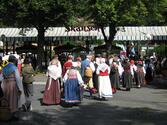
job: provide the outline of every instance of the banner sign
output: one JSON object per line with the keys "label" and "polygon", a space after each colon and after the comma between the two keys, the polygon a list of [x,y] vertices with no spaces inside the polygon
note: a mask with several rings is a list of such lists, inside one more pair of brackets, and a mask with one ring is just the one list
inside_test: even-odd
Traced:
{"label": "banner sign", "polygon": [[84,26],[80,27],[66,27],[65,33],[66,32],[70,32],[71,31],[78,32],[82,31],[87,32],[92,31],[96,31],[100,32],[100,28],[91,26]]}

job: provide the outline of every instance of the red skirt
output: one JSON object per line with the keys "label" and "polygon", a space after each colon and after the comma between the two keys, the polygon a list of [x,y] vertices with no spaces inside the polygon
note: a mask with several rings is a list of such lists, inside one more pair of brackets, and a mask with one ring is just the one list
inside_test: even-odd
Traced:
{"label": "red skirt", "polygon": [[44,94],[43,97],[43,103],[48,105],[59,104],[60,104],[61,97],[60,84],[58,79],[56,80],[55,80],[51,78],[51,84],[48,90],[49,82],[50,78],[48,78],[45,88]]}

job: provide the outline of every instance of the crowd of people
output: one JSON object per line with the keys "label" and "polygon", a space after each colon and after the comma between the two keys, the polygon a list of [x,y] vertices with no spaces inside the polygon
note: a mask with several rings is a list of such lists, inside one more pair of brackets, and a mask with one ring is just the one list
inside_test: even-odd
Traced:
{"label": "crowd of people", "polygon": [[66,61],[62,64],[57,55],[52,59],[48,67],[47,72],[48,79],[45,88],[43,99],[43,104],[47,105],[54,104],[60,104],[63,100],[66,104],[75,105],[81,103],[83,96],[84,91],[88,91],[91,98],[93,94],[97,93],[99,100],[106,100],[111,97],[119,90],[123,90],[130,91],[134,87],[140,88],[146,84],[146,82],[151,82],[153,75],[154,67],[151,62],[151,59],[146,61],[139,59],[138,60],[130,59],[126,56],[122,57],[119,55],[112,55],[108,57],[104,55],[100,54],[95,55],[93,54],[86,54],[85,58],[77,57],[73,57],[72,55],[68,55]]}
{"label": "crowd of people", "polygon": [[[71,55],[67,55],[67,60],[63,63],[58,59],[61,59],[57,54],[49,63],[46,74],[47,78],[42,100],[42,104],[47,105],[58,105],[63,102],[68,105],[77,105],[81,103],[85,91],[87,91],[90,93],[90,98],[94,94],[96,94],[97,98],[102,101],[113,97],[116,92],[120,90],[129,91],[134,87],[140,88],[153,79],[155,67],[152,57],[145,60],[139,58],[136,60],[123,56],[114,54],[110,56],[108,56],[101,54],[88,54],[83,58],[79,57],[74,57]],[[16,112],[19,110],[30,111],[33,94],[33,85],[35,72],[33,66],[31,59],[28,57],[26,57],[22,60],[13,55],[8,56],[8,61],[4,60],[1,56],[0,61],[1,68],[0,66],[0,93],[1,99],[5,98],[8,102],[9,109],[13,117],[16,118]],[[1,102],[0,106],[2,106]]]}

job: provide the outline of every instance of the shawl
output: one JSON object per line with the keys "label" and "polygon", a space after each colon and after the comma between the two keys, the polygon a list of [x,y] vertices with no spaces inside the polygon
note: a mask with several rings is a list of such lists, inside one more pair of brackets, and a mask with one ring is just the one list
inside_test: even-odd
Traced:
{"label": "shawl", "polygon": [[17,67],[12,63],[7,64],[3,69],[2,72],[3,72],[3,76],[6,77],[7,77],[16,70]]}
{"label": "shawl", "polygon": [[59,77],[59,75],[58,71],[59,73],[57,65],[49,65],[48,68],[48,76],[49,76],[55,80]]}
{"label": "shawl", "polygon": [[103,72],[104,72],[108,69],[108,65],[105,63],[101,63],[99,66],[99,70]]}
{"label": "shawl", "polygon": [[51,83],[52,79],[57,80],[58,76],[59,78],[59,74],[58,71],[59,73],[57,65],[49,65],[48,68],[47,75],[50,76],[49,79],[49,84],[47,89],[49,90],[51,86]]}

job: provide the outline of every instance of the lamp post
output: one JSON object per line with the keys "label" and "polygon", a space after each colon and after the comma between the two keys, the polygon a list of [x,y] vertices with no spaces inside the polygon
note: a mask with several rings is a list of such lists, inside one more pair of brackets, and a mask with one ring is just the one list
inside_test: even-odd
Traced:
{"label": "lamp post", "polygon": [[5,53],[4,52],[4,44],[6,37],[3,33],[1,36],[1,39],[3,43],[3,57]]}

